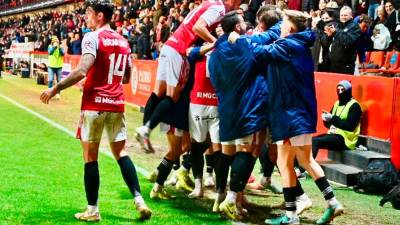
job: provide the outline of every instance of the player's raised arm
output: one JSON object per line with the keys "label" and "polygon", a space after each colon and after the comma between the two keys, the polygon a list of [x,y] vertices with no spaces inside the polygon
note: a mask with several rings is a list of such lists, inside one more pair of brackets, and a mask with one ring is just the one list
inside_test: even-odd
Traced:
{"label": "player's raised arm", "polygon": [[199,37],[205,41],[210,43],[214,43],[216,40],[216,38],[209,32],[207,28],[208,24],[205,19],[201,18],[199,18],[199,19],[193,27],[193,32],[195,32]]}

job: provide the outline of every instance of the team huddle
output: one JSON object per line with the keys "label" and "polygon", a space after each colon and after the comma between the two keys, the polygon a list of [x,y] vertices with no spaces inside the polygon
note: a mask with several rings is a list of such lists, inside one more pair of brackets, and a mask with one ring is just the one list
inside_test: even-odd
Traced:
{"label": "team huddle", "polygon": [[[307,171],[313,179],[327,202],[327,208],[316,224],[327,224],[345,210],[336,197],[321,168],[311,155],[311,136],[316,130],[317,118],[313,63],[310,50],[315,38],[313,33],[308,27],[308,17],[301,12],[290,10],[282,12],[272,5],[263,6],[257,13],[258,26],[252,34],[246,33],[246,23],[231,3],[214,0],[203,0],[202,4],[188,14],[179,27],[163,46],[160,53],[155,89],[146,103],[142,126],[136,129],[136,138],[146,152],[154,152],[150,139],[151,132],[158,124],[168,139],[168,151],[151,177],[154,185],[150,193],[150,199],[169,199],[174,197],[163,187],[173,168],[176,169],[176,187],[190,192],[188,198],[200,198],[204,194],[203,185],[212,186],[214,182],[212,177],[215,170],[215,198],[212,210],[234,220],[241,220],[246,214],[243,192],[258,157],[262,163],[264,172],[262,182],[267,187],[271,187],[271,174],[276,163],[282,178],[285,212],[281,217],[266,219],[265,224],[300,224],[299,214],[312,206],[311,201],[304,192],[294,170],[295,162]],[[109,27],[114,6],[108,1],[87,1],[86,17],[88,26],[94,31],[85,35],[82,44],[82,58],[77,68],[64,80],[41,94],[41,100],[46,103],[61,90],[65,89],[86,78],[82,99],[81,118],[77,134],[83,146],[85,163],[84,182],[88,206],[84,212],[75,214],[76,219],[88,221],[99,221],[98,193],[99,189],[98,152],[103,129],[107,132],[111,150],[120,167],[123,178],[134,198],[135,205],[142,219],[149,219],[152,213],[143,200],[135,168],[125,149],[127,136],[124,112],[124,98],[122,84],[129,82],[132,63],[129,46],[126,40]],[[204,156],[205,152],[207,168],[205,179],[203,179]],[[195,181],[193,186],[190,182],[189,172],[191,168]]]}

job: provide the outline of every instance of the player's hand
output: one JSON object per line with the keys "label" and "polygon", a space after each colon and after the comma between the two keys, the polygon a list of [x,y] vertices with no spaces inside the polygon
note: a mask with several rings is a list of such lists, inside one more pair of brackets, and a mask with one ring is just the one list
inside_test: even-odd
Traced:
{"label": "player's hand", "polygon": [[216,29],[216,33],[218,38],[224,34],[224,32],[220,24]]}
{"label": "player's hand", "polygon": [[51,88],[50,88],[46,90],[41,94],[40,99],[44,104],[48,104],[51,98],[54,97],[57,93],[56,89],[55,88],[55,87]]}
{"label": "player's hand", "polygon": [[228,40],[230,43],[234,44],[240,36],[239,34],[235,32],[231,32],[229,35]]}

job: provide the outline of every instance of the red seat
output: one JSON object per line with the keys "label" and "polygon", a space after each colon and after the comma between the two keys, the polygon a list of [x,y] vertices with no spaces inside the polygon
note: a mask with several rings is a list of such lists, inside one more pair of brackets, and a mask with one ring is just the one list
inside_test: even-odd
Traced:
{"label": "red seat", "polygon": [[381,51],[374,51],[370,53],[369,57],[366,57],[366,64],[374,64],[378,66],[378,69],[363,69],[362,72],[369,73],[379,73],[380,71],[380,69],[379,69],[384,63],[385,57],[385,53],[387,52]]}
{"label": "red seat", "polygon": [[[389,64],[384,68],[388,68],[387,69],[380,71],[386,74],[395,74],[400,73],[400,52],[398,52],[392,51],[390,57],[388,56],[386,57],[389,57],[389,60],[385,60],[388,61],[389,61]],[[397,56],[397,59],[394,65],[390,65],[390,59],[396,52]],[[389,52],[388,53],[389,55]]]}

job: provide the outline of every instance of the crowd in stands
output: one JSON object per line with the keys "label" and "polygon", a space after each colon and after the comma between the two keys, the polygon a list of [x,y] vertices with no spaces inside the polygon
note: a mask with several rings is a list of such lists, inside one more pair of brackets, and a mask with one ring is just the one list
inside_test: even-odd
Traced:
{"label": "crowd in stands", "polygon": [[[386,51],[397,50],[400,46],[400,20],[398,10],[400,1],[390,1],[364,0],[360,3],[357,1],[333,0],[255,0],[244,0],[240,6],[239,12],[243,14],[246,21],[252,27],[256,26],[255,15],[261,5],[270,4],[276,4],[282,9],[294,9],[308,12],[310,16],[310,27],[318,34],[313,51],[316,70],[322,71],[354,74],[356,66],[355,62],[358,55],[361,69],[368,68],[380,69],[383,64],[370,61],[367,52],[374,51]],[[132,51],[138,59],[156,59],[161,46],[176,29],[186,16],[200,4],[201,0],[124,0],[117,4],[113,20],[114,28],[129,40]],[[21,15],[5,19],[0,18],[0,49],[3,45],[7,49],[14,42],[35,42],[35,51],[46,51],[51,41],[52,36],[57,36],[66,48],[68,54],[81,54],[80,43],[84,34],[90,31],[86,26],[84,19],[85,12],[82,3],[72,11],[55,10]],[[0,1],[0,5],[9,4],[10,0]],[[390,56],[397,57],[397,53]]]}

